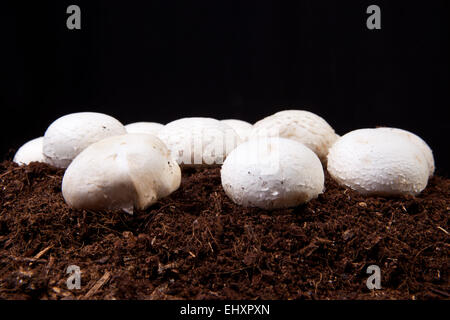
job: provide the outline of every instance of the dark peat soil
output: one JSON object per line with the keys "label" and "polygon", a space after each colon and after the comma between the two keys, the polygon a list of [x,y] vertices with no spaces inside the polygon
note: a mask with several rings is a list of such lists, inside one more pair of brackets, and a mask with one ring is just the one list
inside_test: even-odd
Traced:
{"label": "dark peat soil", "polygon": [[[450,179],[434,176],[423,194],[398,198],[368,197],[339,186],[327,176],[325,194],[305,205],[291,209],[271,211],[237,206],[225,194],[221,186],[219,168],[184,169],[181,188],[145,211],[136,212],[133,216],[120,212],[93,212],[69,209],[64,201],[61,192],[61,181],[64,171],[39,163],[19,167],[8,160],[0,164],[0,298],[5,299],[333,299],[449,299],[449,243]],[[366,286],[367,267],[374,264],[381,268],[381,290],[369,291]],[[69,290],[66,282],[70,275],[65,272],[70,265],[79,266],[81,271],[81,289]]]}

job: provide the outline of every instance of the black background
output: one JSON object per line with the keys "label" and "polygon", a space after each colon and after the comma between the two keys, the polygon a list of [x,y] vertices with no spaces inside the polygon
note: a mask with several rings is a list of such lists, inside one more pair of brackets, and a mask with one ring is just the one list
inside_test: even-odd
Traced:
{"label": "black background", "polygon": [[[434,150],[438,173],[449,176],[448,117],[450,78],[449,55],[449,1],[286,1],[245,0],[115,1],[54,0],[29,2],[13,1],[1,3],[1,42],[2,88],[0,92],[1,152],[6,155],[10,148],[16,149],[29,139],[41,136],[52,121],[69,112],[94,111],[107,113],[126,123],[138,121],[155,121],[164,123],[186,116],[211,116],[219,119],[236,118],[254,122],[279,110],[295,108],[309,110],[323,117],[341,134],[359,128],[383,125],[407,129],[423,137]],[[82,30],[67,30],[66,25],[66,7],[72,4],[80,5],[82,13]],[[371,3],[381,6],[382,30],[366,29],[366,9]]]}

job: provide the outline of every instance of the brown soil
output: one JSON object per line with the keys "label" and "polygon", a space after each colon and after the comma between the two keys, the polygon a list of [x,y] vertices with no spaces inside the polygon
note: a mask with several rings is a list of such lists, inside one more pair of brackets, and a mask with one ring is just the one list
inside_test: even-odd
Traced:
{"label": "brown soil", "polygon": [[[72,210],[67,207],[61,195],[62,170],[35,163],[20,168],[8,161],[0,163],[0,299],[65,299],[82,298],[105,299],[277,299],[446,299],[450,297],[449,274],[449,237],[450,179],[435,177],[431,179],[427,188],[420,196],[399,198],[367,197],[338,186],[327,177],[327,192],[306,205],[287,210],[267,211],[237,206],[228,199],[221,188],[219,168],[205,169],[185,169],[180,189],[147,210],[131,216],[120,212],[95,212]],[[382,290],[369,291],[366,286],[367,267],[373,263],[381,267]],[[70,291],[66,285],[68,265],[78,265],[81,269],[81,289]]]}

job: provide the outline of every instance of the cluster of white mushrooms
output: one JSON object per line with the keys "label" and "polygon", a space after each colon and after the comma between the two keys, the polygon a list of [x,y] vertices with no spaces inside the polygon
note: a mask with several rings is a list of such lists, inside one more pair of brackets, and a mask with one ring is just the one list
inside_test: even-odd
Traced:
{"label": "cluster of white mushrooms", "polygon": [[364,194],[385,195],[416,195],[424,189],[434,172],[434,159],[431,149],[420,137],[408,131],[392,128],[359,129],[339,137],[331,126],[322,118],[311,112],[299,110],[286,110],[267,117],[252,125],[244,121],[232,119],[219,121],[211,118],[183,118],[164,125],[153,122],[139,122],[124,126],[117,120],[105,114],[90,112],[69,114],[58,119],[49,126],[44,136],[27,142],[16,153],[14,161],[20,165],[28,164],[33,161],[42,162],[61,168],[66,168],[62,184],[63,196],[68,205],[74,208],[96,210],[120,209],[131,214],[134,209],[144,209],[178,189],[181,181],[181,166],[205,166],[220,164],[222,185],[226,194],[237,204],[268,209],[293,207],[309,201],[324,192],[324,166],[337,182]]}

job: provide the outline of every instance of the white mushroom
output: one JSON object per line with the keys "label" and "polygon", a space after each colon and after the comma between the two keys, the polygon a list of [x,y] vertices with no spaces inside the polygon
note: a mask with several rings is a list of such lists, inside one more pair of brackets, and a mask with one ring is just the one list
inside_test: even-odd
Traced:
{"label": "white mushroom", "polygon": [[425,141],[421,138],[415,134],[406,130],[396,128],[384,127],[379,127],[381,128],[377,128],[377,130],[384,130],[403,135],[406,137],[413,143],[422,150],[427,161],[429,169],[429,177],[433,176],[435,169],[435,163],[433,153],[431,149]]}
{"label": "white mushroom", "polygon": [[183,118],[169,123],[158,133],[158,137],[167,145],[171,152],[172,156],[176,159],[179,164],[190,165],[199,165],[204,164],[208,165],[215,164],[221,164],[229,153],[241,142],[237,133],[229,126],[213,118],[191,117],[193,118]]}
{"label": "white mushroom", "polygon": [[230,153],[222,166],[221,173],[222,185],[227,195],[236,203],[240,205],[271,209],[292,207],[307,202],[322,193],[324,188],[324,174],[321,162],[315,153],[301,143],[289,139],[272,137],[253,139],[243,143]]}
{"label": "white mushroom", "polygon": [[316,153],[323,163],[325,163],[328,150],[338,137],[332,127],[321,117],[311,112],[300,110],[285,110],[274,114],[259,121],[253,125],[253,129],[251,134],[251,138],[268,135],[271,136],[279,136],[285,138],[292,139],[302,143],[308,147]]}
{"label": "white mushroom", "polygon": [[66,168],[77,155],[87,147],[92,144],[105,138],[118,135],[126,134],[126,129],[119,121],[112,117],[101,113],[89,112],[80,112],[66,115],[54,121],[45,132],[43,146],[43,151],[46,162],[54,166],[62,168]]}
{"label": "white mushroom", "polygon": [[14,162],[20,165],[27,165],[32,162],[45,162],[43,153],[42,148],[43,150],[43,137],[39,137],[29,141],[20,147],[16,153],[13,159]]}
{"label": "white mushroom", "polygon": [[128,133],[140,133],[151,134],[157,136],[158,132],[165,126],[161,124],[154,122],[135,122],[137,123],[132,123],[125,126],[126,129]]}
{"label": "white mushroom", "polygon": [[234,129],[239,136],[243,142],[247,141],[250,135],[251,131],[253,127],[252,124],[249,123],[245,121],[236,119],[227,119],[225,120],[221,120],[221,123],[222,122]]}
{"label": "white mushroom", "polygon": [[328,157],[328,171],[333,178],[340,183],[364,194],[397,195],[410,194],[415,195],[421,192],[427,185],[429,174],[429,166],[422,150],[405,135],[391,130],[375,129],[359,129],[342,136],[330,149]]}
{"label": "white mushroom", "polygon": [[64,175],[62,185],[62,192],[65,200],[69,206],[79,209],[104,210],[121,209],[129,213],[133,213],[133,208],[145,209],[159,199],[168,195],[179,187],[181,179],[181,172],[177,163],[171,159],[170,154],[163,142],[153,135],[143,134],[128,134],[104,139],[91,145],[79,154],[68,167]]}

